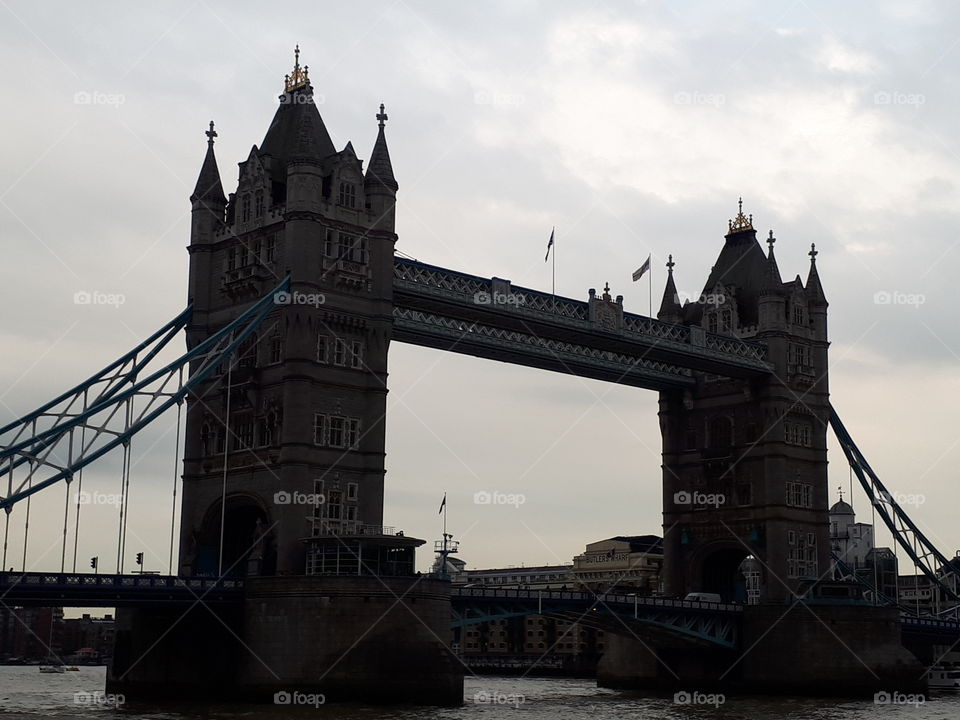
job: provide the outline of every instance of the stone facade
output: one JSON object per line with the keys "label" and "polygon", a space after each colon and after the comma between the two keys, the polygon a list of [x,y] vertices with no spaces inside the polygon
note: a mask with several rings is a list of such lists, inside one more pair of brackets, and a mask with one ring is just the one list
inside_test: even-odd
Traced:
{"label": "stone facade", "polygon": [[[277,297],[277,307],[252,339],[241,346],[231,368],[222,368],[189,400],[186,424],[180,570],[182,574],[248,573],[247,560],[255,545],[256,574],[302,574],[306,563],[303,539],[317,533],[354,532],[365,526],[382,526],[387,359],[392,323],[395,182],[384,135],[385,112],[378,113],[379,130],[366,173],[351,143],[336,151],[313,99],[313,89],[299,65],[289,80],[265,139],[240,164],[236,192],[224,196],[213,148],[215,134],[211,125],[207,154],[192,197],[189,297],[193,310],[187,341],[191,347],[216,332],[290,275],[290,292]],[[224,558],[219,557],[224,473],[226,482]],[[306,507],[294,500],[322,494],[325,504]]]}
{"label": "stone facade", "polygon": [[760,248],[751,219],[741,212],[730,224],[724,244],[700,297],[681,304],[674,280],[672,258],[659,318],[692,326],[707,334],[764,341],[774,373],[759,380],[741,380],[697,373],[695,390],[661,392],[659,413],[663,444],[664,588],[667,594],[681,596],[692,591],[717,592],[726,600],[747,598],[740,565],[750,555],[762,561],[759,601],[783,600],[829,571],[829,543],[826,435],[829,411],[827,349],[827,303],[817,274],[814,249],[806,285],[799,278],[783,283],[774,255],[772,230],[767,254]]}

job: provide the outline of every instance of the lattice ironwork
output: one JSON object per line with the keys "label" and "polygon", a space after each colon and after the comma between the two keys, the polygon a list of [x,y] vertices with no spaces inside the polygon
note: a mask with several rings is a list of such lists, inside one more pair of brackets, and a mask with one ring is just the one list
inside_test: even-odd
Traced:
{"label": "lattice ironwork", "polygon": [[478,342],[500,348],[518,351],[572,364],[587,364],[618,373],[624,378],[639,375],[687,384],[693,384],[692,370],[665,363],[568,342],[542,338],[532,334],[493,327],[395,306],[394,313],[395,332],[405,330],[449,338],[452,342],[448,349],[456,351],[461,344],[464,350]]}

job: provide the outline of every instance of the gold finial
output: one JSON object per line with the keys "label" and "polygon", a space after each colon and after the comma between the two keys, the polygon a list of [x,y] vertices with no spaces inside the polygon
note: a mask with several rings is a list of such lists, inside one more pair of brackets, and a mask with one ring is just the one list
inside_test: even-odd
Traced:
{"label": "gold finial", "polygon": [[843,487],[841,486],[837,489],[839,489],[840,502],[843,502]]}
{"label": "gold finial", "polygon": [[305,66],[301,69],[299,62],[299,57],[300,53],[298,43],[295,47],[295,64],[292,73],[285,76],[285,91],[289,92],[299,88],[304,87],[309,85],[308,66]]}
{"label": "gold finial", "polygon": [[738,203],[738,213],[735,219],[728,221],[728,228],[730,232],[753,229],[752,220],[752,214],[748,216],[744,216],[742,209],[742,197],[740,197]]}
{"label": "gold finial", "polygon": [[385,112],[385,107],[382,102],[380,105],[380,112],[376,116],[380,127],[383,128],[385,123],[389,118]]}

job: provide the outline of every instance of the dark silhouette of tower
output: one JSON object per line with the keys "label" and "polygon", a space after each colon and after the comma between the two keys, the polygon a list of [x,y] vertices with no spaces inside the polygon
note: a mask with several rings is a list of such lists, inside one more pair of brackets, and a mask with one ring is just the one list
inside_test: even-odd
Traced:
{"label": "dark silhouette of tower", "polygon": [[[775,372],[759,380],[740,380],[698,373],[694,391],[660,393],[660,420],[663,443],[665,590],[673,595],[696,591],[719,593],[726,600],[775,601],[804,590],[829,570],[829,545],[826,436],[829,407],[827,360],[827,304],[816,268],[816,249],[810,248],[811,263],[806,284],[799,278],[783,283],[775,257],[773,232],[769,237],[767,254],[760,248],[751,216],[743,216],[742,206],[735,220],[730,221],[724,244],[700,297],[681,300],[674,281],[672,256],[668,265],[668,278],[658,318],[688,325],[703,340],[709,337],[721,345],[723,336],[763,341]],[[761,571],[744,574],[741,564],[749,555],[756,559],[750,566]]]}

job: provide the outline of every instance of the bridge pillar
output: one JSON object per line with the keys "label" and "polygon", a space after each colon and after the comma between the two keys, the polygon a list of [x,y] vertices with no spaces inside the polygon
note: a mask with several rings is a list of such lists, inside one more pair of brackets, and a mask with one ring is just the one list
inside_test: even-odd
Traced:
{"label": "bridge pillar", "polygon": [[751,219],[741,213],[731,227],[700,298],[680,306],[670,261],[668,282],[658,317],[681,322],[699,333],[698,345],[721,350],[728,338],[762,341],[772,373],[744,380],[697,371],[695,387],[688,391],[661,391],[659,413],[663,444],[664,590],[678,597],[696,591],[719,594],[724,601],[781,602],[804,590],[829,570],[829,537],[826,434],[829,414],[826,305],[813,257],[806,285],[798,278],[782,283],[773,250],[772,232],[767,254],[759,246]]}

